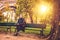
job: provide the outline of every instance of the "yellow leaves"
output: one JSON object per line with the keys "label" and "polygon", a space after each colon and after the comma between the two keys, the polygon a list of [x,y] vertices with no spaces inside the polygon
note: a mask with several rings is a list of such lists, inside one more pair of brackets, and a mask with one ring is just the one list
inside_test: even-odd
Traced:
{"label": "yellow leaves", "polygon": [[7,2],[5,2],[4,7],[5,5],[5,10],[8,11],[9,9],[9,3]]}

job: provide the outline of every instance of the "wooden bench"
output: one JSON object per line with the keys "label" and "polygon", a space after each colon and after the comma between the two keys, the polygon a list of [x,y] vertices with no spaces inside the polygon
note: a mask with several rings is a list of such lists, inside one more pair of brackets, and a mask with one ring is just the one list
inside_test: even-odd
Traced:
{"label": "wooden bench", "polygon": [[[43,32],[46,27],[46,25],[44,24],[28,24],[27,22],[26,27],[37,28],[41,28],[40,33],[42,36],[43,34]],[[7,25],[7,32],[8,30],[9,28],[11,33],[11,28],[12,26],[16,28],[17,24],[16,26],[16,23],[0,23],[0,26],[3,26],[1,27],[5,26],[6,27]],[[16,30],[16,29],[15,28],[15,30]]]}

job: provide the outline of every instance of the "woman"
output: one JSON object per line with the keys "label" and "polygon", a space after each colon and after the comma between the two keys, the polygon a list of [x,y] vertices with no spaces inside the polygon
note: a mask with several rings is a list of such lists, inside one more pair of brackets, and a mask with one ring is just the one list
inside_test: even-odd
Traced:
{"label": "woman", "polygon": [[15,35],[15,36],[19,35],[19,31],[23,30],[21,31],[25,32],[25,27],[26,23],[23,17],[21,15],[20,18],[18,20],[16,30],[17,28],[17,31]]}

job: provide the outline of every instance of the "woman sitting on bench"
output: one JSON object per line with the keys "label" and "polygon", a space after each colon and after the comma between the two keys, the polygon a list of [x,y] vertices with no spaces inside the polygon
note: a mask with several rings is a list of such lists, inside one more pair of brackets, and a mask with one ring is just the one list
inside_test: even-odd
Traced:
{"label": "woman sitting on bench", "polygon": [[22,16],[21,14],[20,17],[18,20],[16,29],[17,31],[15,35],[14,33],[15,36],[19,35],[19,31],[23,30],[21,31],[25,32],[25,27],[26,23],[23,17]]}

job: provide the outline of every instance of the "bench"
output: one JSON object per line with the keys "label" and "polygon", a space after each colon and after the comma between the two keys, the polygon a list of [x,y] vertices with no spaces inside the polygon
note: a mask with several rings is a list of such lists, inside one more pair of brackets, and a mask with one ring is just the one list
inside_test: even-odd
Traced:
{"label": "bench", "polygon": [[[41,28],[40,33],[42,36],[43,34],[43,32],[46,27],[46,25],[44,24],[28,24],[27,22],[26,27],[37,28]],[[7,28],[7,32],[9,28],[11,33],[11,26],[17,27],[15,26],[17,26],[16,23],[0,23],[0,26],[10,26],[8,27]],[[15,30],[16,30],[16,29],[15,28]]]}

